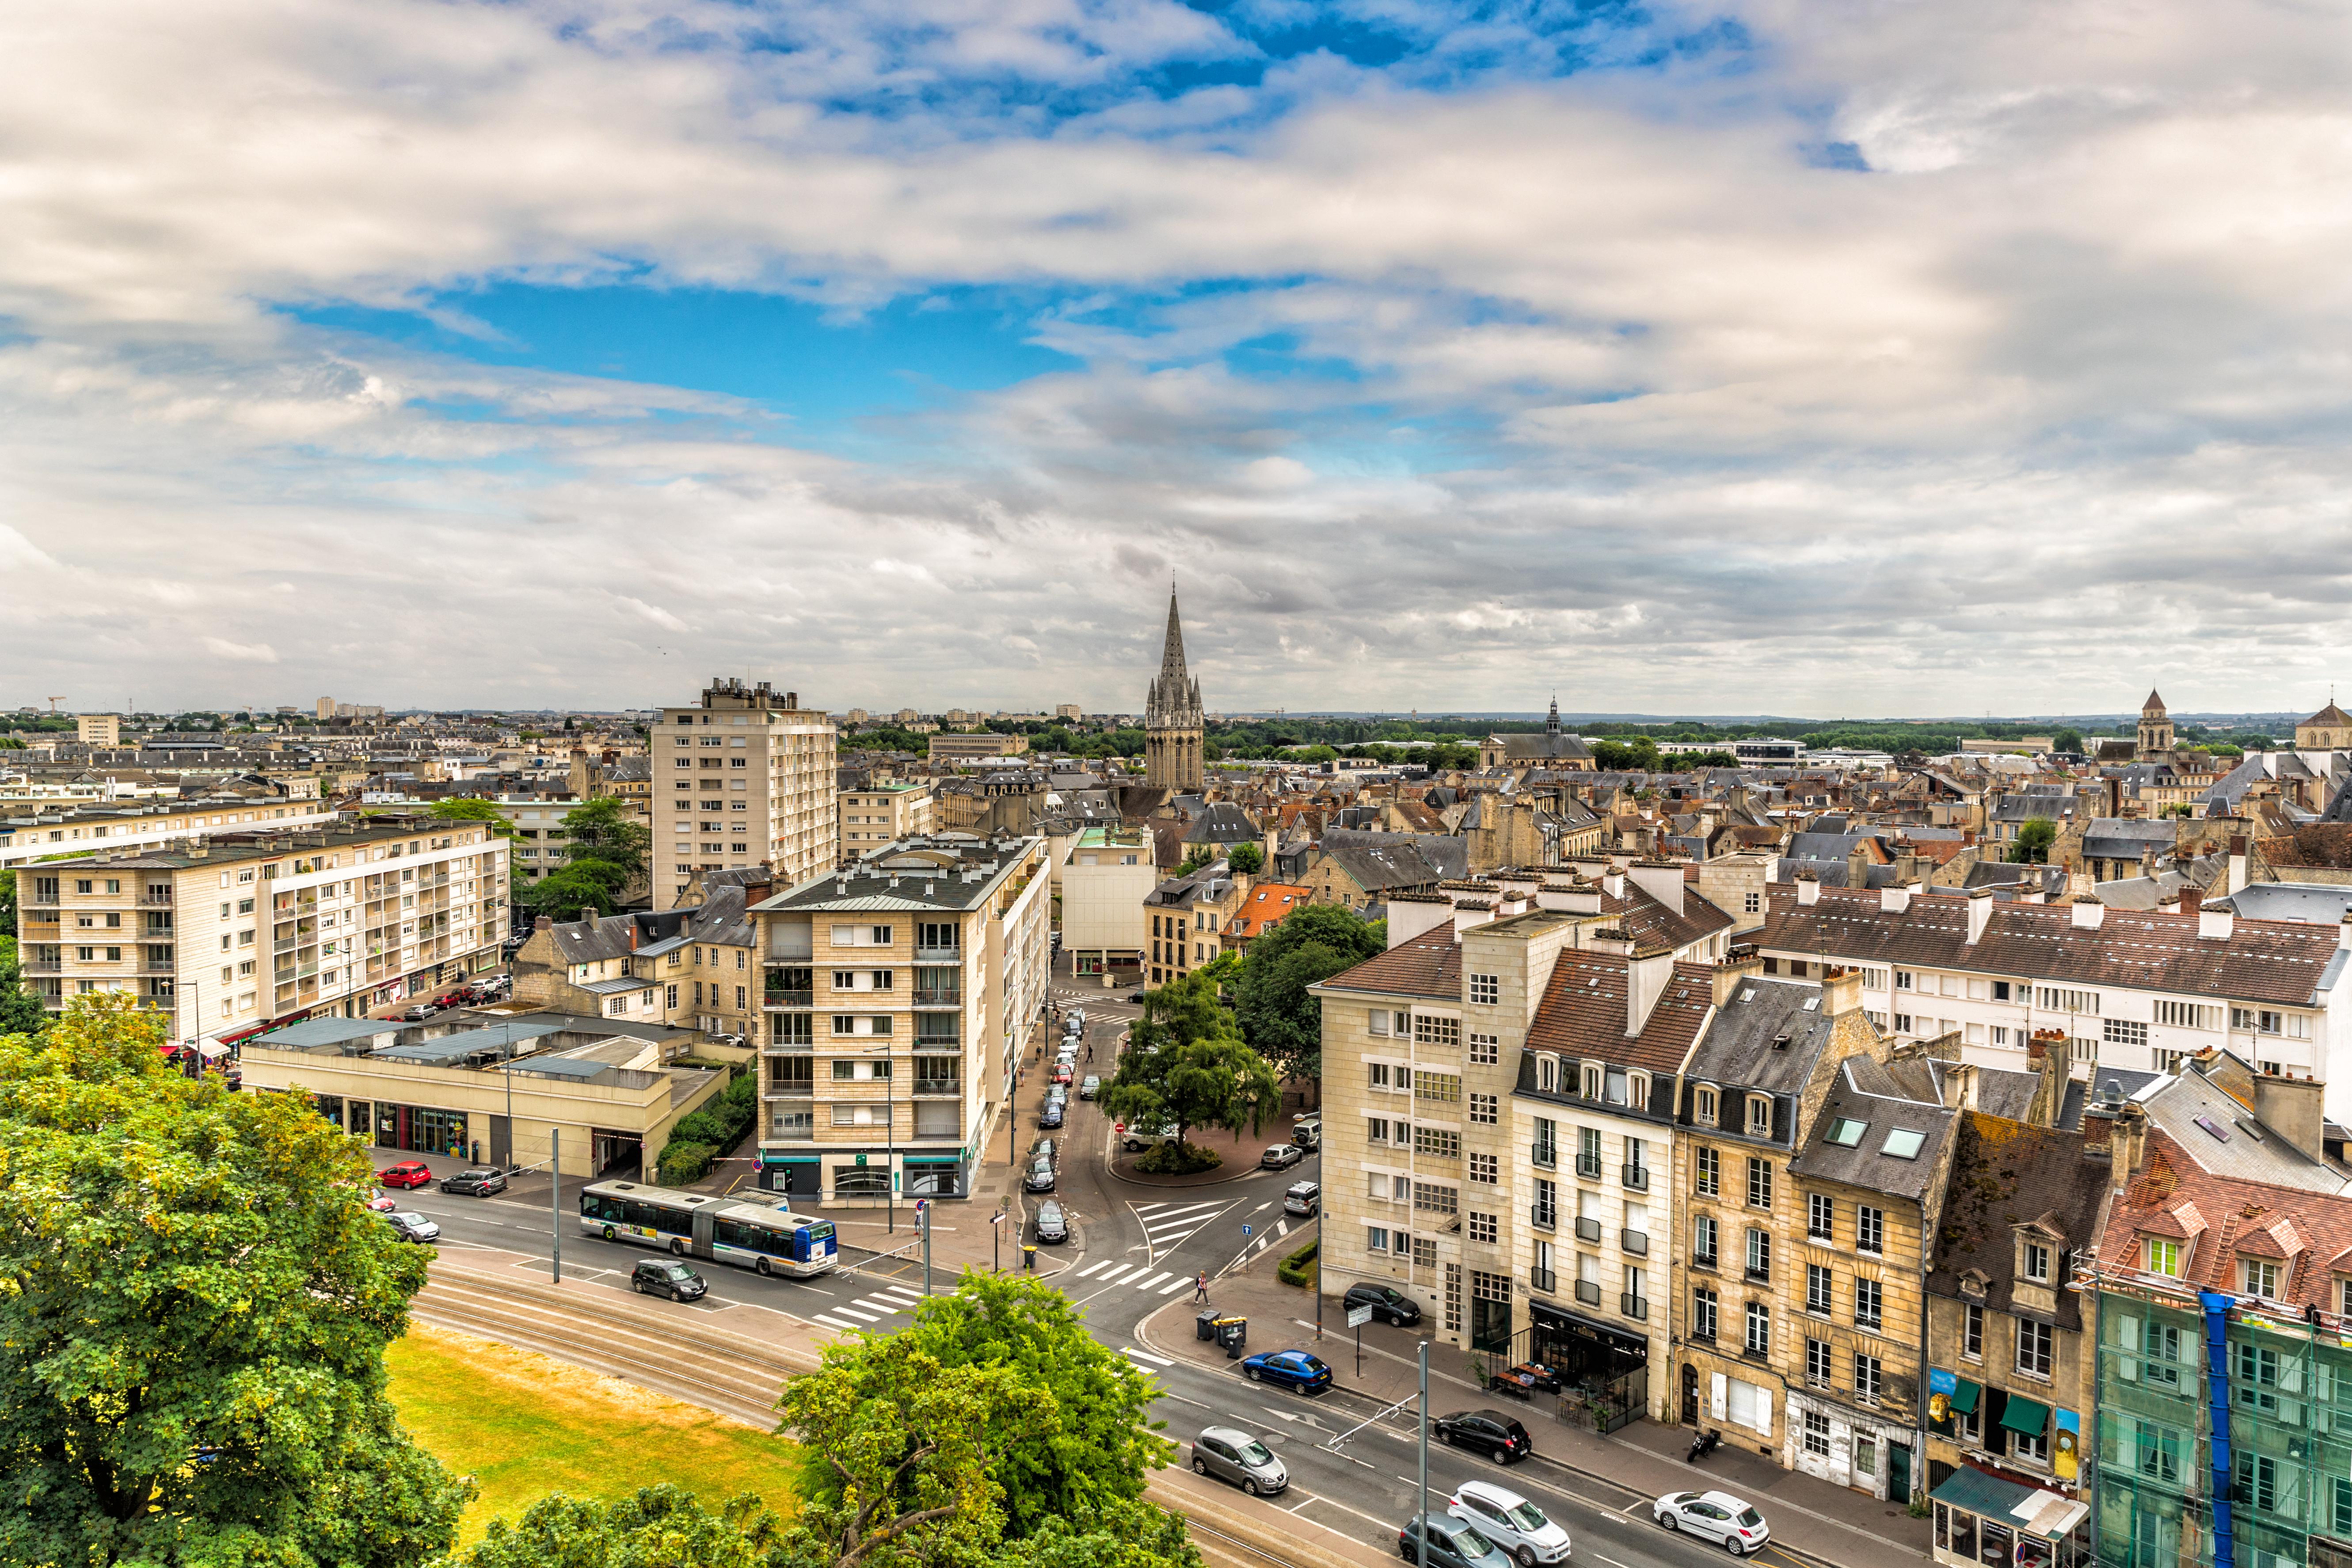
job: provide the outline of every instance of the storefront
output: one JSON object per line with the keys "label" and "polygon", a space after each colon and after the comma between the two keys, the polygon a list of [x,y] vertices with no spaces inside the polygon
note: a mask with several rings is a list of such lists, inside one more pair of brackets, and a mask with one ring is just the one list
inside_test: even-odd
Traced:
{"label": "storefront", "polygon": [[815,1202],[821,1199],[822,1178],[820,1163],[814,1158],[789,1158],[772,1152],[762,1152],[759,1185],[763,1190]]}
{"label": "storefront", "polygon": [[1933,1493],[1933,1560],[1948,1568],[2074,1568],[2090,1561],[2088,1541],[2080,1529],[2088,1513],[2087,1505],[2049,1490],[2022,1485],[1967,1466],[1954,1471]]}
{"label": "storefront", "polygon": [[1895,1502],[1908,1502],[1919,1477],[1916,1428],[1898,1421],[1883,1421],[1840,1403],[1793,1389],[1787,1396],[1786,1464],[1798,1472]]}
{"label": "storefront", "polygon": [[[373,1142],[376,1147],[404,1152],[467,1157],[466,1116],[465,1112],[379,1101],[373,1103]],[[352,1131],[365,1131],[371,1102],[352,1101]]]}

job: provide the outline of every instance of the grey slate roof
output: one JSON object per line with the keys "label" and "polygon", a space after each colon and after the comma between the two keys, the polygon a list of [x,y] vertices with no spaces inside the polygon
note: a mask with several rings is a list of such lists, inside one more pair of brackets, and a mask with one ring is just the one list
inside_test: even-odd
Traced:
{"label": "grey slate roof", "polygon": [[2303,921],[2333,927],[2340,923],[2347,910],[2352,910],[2352,887],[2341,885],[2281,882],[2252,884],[2223,899],[2208,899],[2204,907],[2228,909],[2246,918]]}
{"label": "grey slate roof", "polygon": [[[2217,1175],[2332,1194],[2352,1188],[2351,1182],[2293,1147],[2284,1137],[2261,1128],[2249,1109],[2206,1077],[2193,1063],[2185,1063],[2179,1073],[2155,1079],[2133,1096],[2147,1109],[2150,1123],[2171,1136],[2200,1166]],[[2204,1124],[2208,1122],[2221,1131],[2219,1137]]]}
{"label": "grey slate roof", "polygon": [[[1893,1075],[1864,1070],[1880,1066],[1864,1057],[1843,1062],[1805,1149],[1790,1162],[1792,1173],[1874,1190],[1913,1201],[1922,1199],[1936,1184],[1943,1145],[1951,1138],[1958,1113],[1942,1105],[1908,1097],[1910,1090]],[[1889,1133],[1902,1129],[1924,1134],[1916,1156],[1906,1158],[1885,1152]],[[1849,1148],[1827,1142],[1840,1120],[1849,1118],[1866,1123],[1859,1145]]]}
{"label": "grey slate roof", "polygon": [[1700,1038],[1685,1074],[1692,1081],[1790,1095],[1796,1094],[1810,1075],[1821,1051],[1833,1035],[1833,1021],[1821,1011],[1822,988],[1808,983],[1757,977],[1741,981]]}

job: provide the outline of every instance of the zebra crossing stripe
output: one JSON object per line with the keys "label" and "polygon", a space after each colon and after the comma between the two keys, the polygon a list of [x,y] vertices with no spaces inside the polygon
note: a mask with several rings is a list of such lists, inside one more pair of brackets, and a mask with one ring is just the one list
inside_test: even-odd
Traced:
{"label": "zebra crossing stripe", "polygon": [[855,1331],[856,1325],[840,1321],[824,1313],[817,1313],[814,1321],[837,1331]]}
{"label": "zebra crossing stripe", "polygon": [[1089,1277],[1112,1266],[1112,1260],[1104,1259],[1090,1265],[1080,1270],[1077,1277],[1082,1279]]}
{"label": "zebra crossing stripe", "polygon": [[909,1304],[917,1304],[925,1299],[921,1293],[909,1288],[893,1286],[876,1291],[877,1296],[889,1300],[902,1300]]}
{"label": "zebra crossing stripe", "polygon": [[1159,1292],[1163,1295],[1171,1294],[1192,1282],[1180,1276]]}
{"label": "zebra crossing stripe", "polygon": [[1111,1272],[1102,1276],[1102,1282],[1108,1284],[1120,1282],[1123,1279],[1130,1279],[1139,1273],[1145,1271],[1147,1266],[1122,1264]]}
{"label": "zebra crossing stripe", "polygon": [[871,1323],[878,1321],[879,1318],[849,1307],[836,1305],[832,1310],[843,1316],[857,1320],[865,1323]]}
{"label": "zebra crossing stripe", "polygon": [[1161,1367],[1166,1367],[1173,1364],[1171,1360],[1143,1352],[1131,1346],[1121,1346],[1121,1352],[1136,1360]]}
{"label": "zebra crossing stripe", "polygon": [[857,1299],[856,1305],[886,1316],[898,1313],[906,1310],[902,1304],[889,1300],[868,1297]]}

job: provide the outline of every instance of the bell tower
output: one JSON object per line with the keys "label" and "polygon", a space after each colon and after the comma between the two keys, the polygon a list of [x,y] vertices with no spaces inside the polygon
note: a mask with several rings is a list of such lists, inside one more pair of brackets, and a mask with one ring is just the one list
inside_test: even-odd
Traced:
{"label": "bell tower", "polygon": [[1188,675],[1175,591],[1171,585],[1161,665],[1149,689],[1145,708],[1146,784],[1150,786],[1181,792],[1197,792],[1204,787],[1204,717],[1198,682]]}
{"label": "bell tower", "polygon": [[2158,761],[2168,757],[2175,745],[2175,731],[2165,704],[2159,694],[2152,689],[2143,706],[2137,729],[2137,752],[2140,761]]}

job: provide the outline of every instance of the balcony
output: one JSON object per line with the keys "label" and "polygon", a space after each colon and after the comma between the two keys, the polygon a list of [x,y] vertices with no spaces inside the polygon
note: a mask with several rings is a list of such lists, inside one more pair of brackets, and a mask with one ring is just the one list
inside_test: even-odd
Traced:
{"label": "balcony", "polygon": [[771,989],[765,990],[763,994],[764,1005],[773,1008],[811,1008],[814,1005],[814,989]]}
{"label": "balcony", "polygon": [[1600,1221],[1596,1218],[1579,1217],[1575,1222],[1575,1233],[1579,1240],[1590,1243],[1597,1243],[1601,1239],[1602,1230]]}
{"label": "balcony", "polygon": [[1621,1247],[1625,1253],[1635,1256],[1646,1256],[1649,1249],[1647,1234],[1639,1230],[1626,1229],[1621,1232]]}
{"label": "balcony", "polygon": [[1584,1179],[1598,1180],[1601,1174],[1601,1163],[1598,1155],[1579,1154],[1575,1165],[1576,1175]]}
{"label": "balcony", "polygon": [[1536,1228],[1547,1231],[1556,1230],[1558,1223],[1558,1212],[1555,1206],[1538,1205],[1529,1209],[1529,1224]]}
{"label": "balcony", "polygon": [[963,993],[960,987],[942,988],[917,986],[912,992],[913,1005],[918,1008],[961,1008],[963,999]]}
{"label": "balcony", "polygon": [[763,1040],[761,1048],[765,1053],[774,1055],[807,1056],[814,1053],[814,1037],[803,1037]]}
{"label": "balcony", "polygon": [[1557,1145],[1549,1142],[1538,1142],[1530,1146],[1530,1162],[1537,1169],[1553,1170],[1558,1168],[1558,1155]]}
{"label": "balcony", "polygon": [[1598,1307],[1601,1300],[1601,1290],[1597,1281],[1579,1279],[1575,1284],[1574,1293],[1576,1300],[1581,1304]]}
{"label": "balcony", "polygon": [[939,963],[961,963],[963,952],[959,945],[941,947],[923,944],[919,942],[914,950],[914,961],[919,963],[934,962]]}
{"label": "balcony", "polygon": [[1622,1167],[1621,1179],[1623,1186],[1632,1190],[1647,1190],[1649,1184],[1649,1168],[1643,1165],[1629,1165]]}
{"label": "balcony", "polygon": [[58,961],[20,963],[19,971],[22,975],[56,975],[61,973],[61,963]]}
{"label": "balcony", "polygon": [[1546,1294],[1557,1293],[1557,1276],[1554,1270],[1539,1268],[1530,1269],[1529,1283],[1532,1289]]}
{"label": "balcony", "polygon": [[1620,1308],[1622,1315],[1633,1320],[1646,1320],[1649,1305],[1645,1298],[1630,1294],[1621,1294]]}
{"label": "balcony", "polygon": [[932,1078],[918,1077],[913,1081],[913,1094],[918,1097],[929,1096],[953,1097],[961,1093],[961,1081],[953,1078]]}

